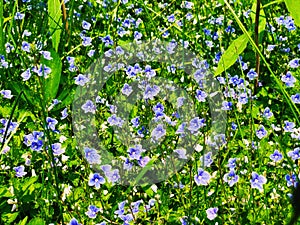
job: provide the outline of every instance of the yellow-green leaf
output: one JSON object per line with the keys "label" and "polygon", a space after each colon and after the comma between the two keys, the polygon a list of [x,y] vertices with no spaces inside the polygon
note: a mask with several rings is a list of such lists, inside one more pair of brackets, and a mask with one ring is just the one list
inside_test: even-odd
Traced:
{"label": "yellow-green leaf", "polygon": [[60,40],[61,31],[62,23],[62,14],[61,9],[60,0],[48,0],[48,11],[49,17],[48,21],[50,33],[52,34],[52,45],[56,52],[57,52]]}
{"label": "yellow-green leaf", "polygon": [[215,72],[215,76],[219,75],[220,74],[224,71],[228,69],[230,67],[235,63],[239,56],[245,49],[249,40],[246,34],[243,34],[231,43],[227,50],[225,51],[220,60],[218,64],[218,66]]}
{"label": "yellow-green leaf", "polygon": [[285,3],[289,12],[290,12],[291,17],[294,19],[295,24],[299,27],[300,27],[300,1],[298,0],[285,0]]}

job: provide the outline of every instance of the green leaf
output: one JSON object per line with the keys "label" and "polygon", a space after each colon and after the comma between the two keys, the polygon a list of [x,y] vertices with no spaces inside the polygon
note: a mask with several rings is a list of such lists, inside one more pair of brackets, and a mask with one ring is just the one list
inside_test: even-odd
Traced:
{"label": "green leaf", "polygon": [[19,212],[14,212],[16,213],[10,213],[4,214],[1,216],[2,220],[6,223],[4,224],[9,224],[15,221],[15,220],[19,214]]}
{"label": "green leaf", "polygon": [[285,3],[288,10],[291,16],[294,20],[295,24],[299,27],[300,27],[300,1],[298,0],[285,0]]}
{"label": "green leaf", "polygon": [[26,216],[23,220],[18,223],[18,225],[26,225],[27,219],[28,221],[28,216]]}
{"label": "green leaf", "polygon": [[0,186],[0,197],[12,197],[12,195],[9,191],[7,187],[3,186]]}
{"label": "green leaf", "polygon": [[247,44],[249,40],[246,34],[243,34],[231,43],[227,50],[224,53],[221,58],[217,68],[215,72],[215,76],[219,75],[220,74],[224,71],[231,67],[236,61],[241,53],[244,51],[247,46]]}
{"label": "green leaf", "polygon": [[51,72],[45,80],[45,84],[44,88],[45,92],[45,97],[46,103],[50,103],[48,102],[51,101],[56,97],[58,90],[60,82],[61,75],[62,69],[62,64],[61,60],[59,56],[55,51],[51,50],[50,51],[52,59],[51,60],[47,60],[43,58],[41,61],[42,64],[47,66],[51,68]]}
{"label": "green leaf", "polygon": [[22,187],[22,191],[25,191],[29,186],[37,181],[38,177],[32,177],[28,179],[23,183]]}
{"label": "green leaf", "polygon": [[[260,8],[259,22],[258,31],[259,37],[259,41],[260,45],[262,43],[263,33],[264,33],[267,22],[266,21],[266,16],[264,11],[262,7],[262,4]],[[251,18],[253,22],[253,27],[255,26],[256,6],[256,1],[254,1],[252,8]]]}
{"label": "green leaf", "polygon": [[27,102],[26,99],[28,100],[28,103],[33,104],[31,105],[37,107],[38,105],[38,99],[37,94],[31,91],[25,84],[22,86],[18,83],[20,82],[11,81],[10,84],[13,91],[18,95],[20,94],[23,89],[25,96],[22,94],[21,98],[26,102]]}
{"label": "green leaf", "polygon": [[31,220],[30,221],[27,225],[45,225],[45,221],[43,219],[39,218],[35,218]]}
{"label": "green leaf", "polygon": [[61,9],[60,0],[48,0],[48,9],[49,17],[48,21],[50,33],[52,34],[52,45],[56,52],[57,52],[60,40],[61,31],[62,23],[62,14]]}

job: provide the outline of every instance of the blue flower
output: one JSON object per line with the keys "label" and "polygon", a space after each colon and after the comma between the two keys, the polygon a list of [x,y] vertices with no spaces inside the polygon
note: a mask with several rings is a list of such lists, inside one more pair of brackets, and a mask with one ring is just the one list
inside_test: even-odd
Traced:
{"label": "blue flower", "polygon": [[105,46],[109,46],[114,44],[114,43],[110,36],[108,35],[104,37],[103,36],[102,41],[105,45]]}
{"label": "blue flower", "polygon": [[142,157],[142,155],[138,161],[138,165],[141,167],[145,167],[150,160],[150,156],[149,158],[148,156]]}
{"label": "blue flower", "polygon": [[88,46],[92,45],[91,41],[92,43],[92,38],[90,37],[83,36],[82,39],[82,45],[84,46]]}
{"label": "blue flower", "polygon": [[157,141],[159,139],[166,135],[166,131],[163,126],[162,124],[158,124],[156,128],[155,127],[151,133],[151,137],[155,140]]}
{"label": "blue flower", "polygon": [[284,121],[284,125],[285,123],[284,127],[284,131],[287,132],[293,132],[295,125],[295,123],[294,122]]}
{"label": "blue flower", "polygon": [[77,85],[84,86],[88,81],[89,83],[90,79],[82,74],[80,74],[74,78],[75,80],[75,84]]}
{"label": "blue flower", "polygon": [[167,18],[168,22],[173,23],[175,21],[175,17],[174,14],[169,15],[171,16],[167,16]]}
{"label": "blue flower", "polygon": [[40,51],[40,52],[43,56],[45,59],[50,60],[54,58],[51,57],[51,53],[48,51]]}
{"label": "blue flower", "polygon": [[24,41],[22,43],[22,47],[21,48],[23,51],[30,52],[30,44],[28,42]]}
{"label": "blue flower", "polygon": [[299,104],[300,102],[300,94],[298,93],[296,94],[291,96],[292,101],[296,104]]}
{"label": "blue flower", "polygon": [[129,157],[130,159],[134,159],[139,160],[141,156],[141,153],[145,151],[144,148],[143,150],[141,145],[135,145],[135,147],[130,147],[127,152],[129,153]]}
{"label": "blue flower", "polygon": [[196,97],[199,102],[205,102],[206,100],[207,95],[204,91],[200,90],[196,90]]}
{"label": "blue flower", "polygon": [[255,172],[252,172],[252,179],[250,180],[251,186],[251,188],[255,188],[259,190],[259,191],[263,191],[263,183],[264,185],[267,181],[267,180],[264,176],[260,175]]}
{"label": "blue flower", "polygon": [[50,129],[54,131],[55,131],[55,125],[59,122],[55,119],[50,117],[47,117],[46,120],[48,129]]}
{"label": "blue flower", "polygon": [[86,147],[84,149],[85,157],[90,164],[98,164],[102,161],[100,161],[100,156],[95,149],[90,148]]}
{"label": "blue flower", "polygon": [[235,183],[237,183],[239,179],[239,178],[238,174],[237,176],[234,170],[232,169],[230,169],[230,171],[224,175],[223,180],[228,183],[231,188]]}
{"label": "blue flower", "polygon": [[11,90],[1,90],[0,92],[3,96],[3,98],[11,99],[13,96],[12,94],[11,96]]}
{"label": "blue flower", "polygon": [[25,14],[24,13],[16,12],[15,16],[14,17],[15,20],[22,20],[25,16]]}
{"label": "blue flower", "polygon": [[262,124],[258,130],[256,130],[256,136],[260,139],[261,139],[267,135],[267,131],[265,129],[263,125]]}
{"label": "blue flower", "polygon": [[20,166],[12,168],[14,169],[16,173],[16,177],[22,177],[26,175],[27,173],[28,172],[24,172],[24,168],[25,169],[23,165]]}
{"label": "blue flower", "polygon": [[236,160],[238,159],[234,158],[230,158],[228,161],[227,167],[231,168],[229,169],[234,169],[236,166]]}
{"label": "blue flower", "polygon": [[255,69],[249,69],[251,70],[247,73],[247,78],[248,76],[249,80],[253,80],[254,78],[258,77],[258,74],[253,70]]}
{"label": "blue flower", "polygon": [[232,102],[224,101],[222,104],[222,108],[220,109],[225,110],[231,110],[232,108]]}
{"label": "blue flower", "polygon": [[144,99],[149,99],[153,100],[155,96],[159,93],[160,89],[158,86],[154,85],[153,86],[152,88],[150,85],[147,85],[145,89],[144,95]]}
{"label": "blue flower", "polygon": [[270,159],[274,161],[275,162],[276,162],[280,161],[283,157],[283,155],[277,150],[275,150],[273,154],[270,155]]}
{"label": "blue flower", "polygon": [[81,224],[74,218],[72,218],[69,224],[70,225],[83,225]]}
{"label": "blue flower", "polygon": [[118,169],[114,169],[114,170],[107,171],[105,174],[109,181],[113,183],[117,182],[120,178],[119,171]]}
{"label": "blue flower", "polygon": [[176,152],[178,154],[178,158],[181,159],[187,159],[186,153],[186,149],[175,149],[174,152]]}
{"label": "blue flower", "polygon": [[291,160],[296,160],[300,158],[300,153],[299,155],[300,148],[298,147],[293,150],[288,152],[287,155],[293,159]]}
{"label": "blue flower", "polygon": [[190,120],[188,130],[189,130],[193,133],[199,132],[198,131],[199,129],[205,126],[205,119],[203,118],[200,119],[199,117],[196,117]]}
{"label": "blue flower", "polygon": [[287,187],[288,187],[292,186],[297,187],[298,183],[297,180],[297,176],[294,174],[290,175],[288,173],[285,177],[285,178],[287,182]]}
{"label": "blue flower", "polygon": [[89,186],[95,186],[96,189],[100,188],[100,185],[105,183],[105,179],[101,176],[100,175],[99,173],[94,173],[92,177],[89,181]]}
{"label": "blue flower", "polygon": [[299,58],[295,58],[297,59],[294,59],[289,62],[289,66],[292,68],[298,68],[299,67],[299,63],[300,59]]}
{"label": "blue flower", "polygon": [[62,115],[61,120],[65,119],[68,115],[67,110],[67,108],[66,108],[62,111],[61,112]]}
{"label": "blue flower", "polygon": [[121,127],[122,127],[122,126],[124,122],[119,116],[118,118],[116,114],[114,114],[107,119],[108,123],[112,126],[115,125]]}
{"label": "blue flower", "polygon": [[194,176],[194,179],[196,183],[198,186],[201,185],[206,185],[204,186],[208,185],[211,178],[210,174],[202,169],[201,167],[199,170],[198,168],[198,174]]}
{"label": "blue flower", "polygon": [[131,86],[126,83],[125,83],[122,89],[122,93],[127,96],[129,96],[132,92],[133,90]]}
{"label": "blue flower", "polygon": [[273,116],[273,113],[271,112],[269,107],[267,107],[264,109],[263,116],[268,119]]}
{"label": "blue flower", "polygon": [[65,151],[66,150],[61,148],[61,143],[55,143],[51,145],[53,153],[53,155],[58,156],[64,153]]}
{"label": "blue flower", "polygon": [[90,23],[84,20],[83,19],[82,24],[83,29],[88,30],[90,29],[91,25]]}
{"label": "blue flower", "polygon": [[36,73],[37,73],[38,76],[44,76],[46,79],[48,75],[52,72],[51,68],[41,64],[41,65],[38,66],[40,67],[35,67],[31,70]]}
{"label": "blue flower", "polygon": [[285,81],[286,86],[289,87],[293,87],[295,82],[296,82],[296,79],[292,76],[291,72],[288,71],[287,74],[282,76],[281,79],[284,83]]}
{"label": "blue flower", "polygon": [[214,208],[210,208],[206,210],[207,218],[210,220],[214,220],[217,216],[218,208],[216,207]]}
{"label": "blue flower", "polygon": [[90,218],[96,218],[97,214],[100,210],[100,209],[93,205],[90,205],[88,210],[85,214]]}
{"label": "blue flower", "polygon": [[139,117],[136,117],[132,119],[131,122],[133,127],[138,127],[139,125]]}
{"label": "blue flower", "polygon": [[207,153],[203,156],[200,157],[200,163],[201,163],[200,165],[204,167],[211,167],[209,166],[213,163],[213,159],[211,158],[212,156],[212,152],[209,152]]}
{"label": "blue flower", "polygon": [[83,109],[85,113],[91,112],[89,113],[95,114],[96,110],[96,106],[94,104],[91,100],[87,100],[85,103],[85,104],[82,105],[81,109]]}

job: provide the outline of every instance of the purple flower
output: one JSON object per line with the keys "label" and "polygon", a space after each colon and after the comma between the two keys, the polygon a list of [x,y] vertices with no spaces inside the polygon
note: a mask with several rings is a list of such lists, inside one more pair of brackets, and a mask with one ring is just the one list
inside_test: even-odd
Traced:
{"label": "purple flower", "polygon": [[270,155],[270,159],[274,161],[275,162],[276,162],[280,161],[283,157],[283,155],[277,150],[275,150],[273,154]]}
{"label": "purple flower", "polygon": [[96,110],[96,107],[91,100],[87,100],[85,103],[85,104],[82,105],[81,109],[83,109],[85,113],[91,112],[89,113],[95,114]]}
{"label": "purple flower", "polygon": [[296,68],[300,65],[299,64],[300,59],[299,58],[295,58],[297,59],[294,59],[289,62],[289,66],[292,68]]}
{"label": "purple flower", "polygon": [[85,76],[81,74],[78,75],[78,76],[74,78],[75,80],[75,84],[78,85],[83,86],[88,82],[89,82],[90,79]]}
{"label": "purple flower", "polygon": [[67,108],[66,108],[62,111],[61,112],[62,115],[61,120],[65,119],[68,115],[67,110]]}
{"label": "purple flower", "polygon": [[188,130],[189,130],[193,133],[197,132],[199,129],[205,126],[205,120],[204,118],[200,119],[199,117],[196,117],[192,119],[191,120],[189,123],[189,125]]}
{"label": "purple flower", "polygon": [[114,114],[107,119],[108,123],[112,126],[115,125],[121,127],[122,127],[122,126],[124,122],[121,118],[116,116],[116,114]]}
{"label": "purple flower", "polygon": [[46,79],[48,75],[52,72],[51,68],[46,66],[47,65],[39,65],[39,67],[35,67],[31,70],[36,73],[37,73],[38,76],[44,76]]}
{"label": "purple flower", "polygon": [[145,151],[144,148],[143,150],[141,145],[135,145],[135,147],[130,147],[127,152],[129,153],[129,158],[139,160],[141,156],[141,153]]}
{"label": "purple flower", "polygon": [[263,125],[262,124],[258,130],[256,130],[256,136],[260,139],[261,139],[267,135],[267,131],[265,129]]}
{"label": "purple flower", "polygon": [[299,104],[300,102],[300,94],[298,93],[296,94],[291,96],[292,101],[296,104]]}
{"label": "purple flower", "polygon": [[105,183],[105,179],[101,176],[100,175],[99,173],[94,173],[91,179],[89,180],[88,185],[91,186],[95,186],[96,189],[99,189],[101,184],[104,184]]}
{"label": "purple flower", "polygon": [[54,58],[51,57],[51,53],[48,51],[40,51],[40,52],[43,56],[45,59],[50,60]]}
{"label": "purple flower", "polygon": [[289,87],[293,87],[295,82],[296,82],[296,80],[292,75],[290,71],[288,71],[285,76],[284,74],[281,78],[282,81],[285,82],[286,86]]}
{"label": "purple flower", "polygon": [[21,74],[22,79],[23,77],[23,81],[28,81],[26,80],[30,79],[31,75],[30,69],[27,69],[27,70],[22,73]]}
{"label": "purple flower", "polygon": [[284,131],[287,132],[293,132],[295,125],[295,123],[294,122],[284,121],[285,126],[284,127]]}
{"label": "purple flower", "polygon": [[144,157],[140,157],[140,159],[138,161],[139,166],[141,167],[145,167],[150,160],[150,157],[146,156]]}
{"label": "purple flower", "polygon": [[300,148],[298,147],[293,150],[288,152],[287,155],[293,159],[291,160],[296,160],[300,158],[300,153],[299,155]]}
{"label": "purple flower", "polygon": [[236,160],[238,159],[234,158],[230,158],[228,161],[227,167],[231,168],[229,169],[234,169],[236,166]]}
{"label": "purple flower", "polygon": [[136,117],[132,119],[131,122],[133,127],[138,127],[139,125],[139,117]]}
{"label": "purple flower", "polygon": [[253,70],[255,69],[249,69],[251,70],[247,73],[247,77],[250,79],[248,80],[252,80],[258,76],[258,74]]}
{"label": "purple flower", "polygon": [[214,220],[217,216],[218,208],[216,207],[214,208],[210,208],[206,210],[207,218],[210,220]]}
{"label": "purple flower", "polygon": [[124,214],[125,212],[124,208],[126,203],[128,202],[126,201],[122,201],[124,202],[120,202],[118,205],[118,210],[117,210],[113,213],[116,214],[119,216]]}
{"label": "purple flower", "polygon": [[47,117],[46,120],[48,129],[52,129],[50,130],[55,131],[55,125],[59,122],[55,119],[50,117]]}
{"label": "purple flower", "polygon": [[82,22],[82,28],[86,30],[89,30],[91,26],[92,25],[88,22],[84,20]]}
{"label": "purple flower", "polygon": [[294,174],[290,175],[288,173],[285,177],[285,178],[287,182],[287,187],[288,187],[292,186],[297,187],[298,182],[297,181],[297,176]]}
{"label": "purple flower", "polygon": [[264,185],[267,181],[267,180],[264,176],[260,175],[259,176],[256,172],[252,172],[252,179],[250,180],[251,186],[251,188],[255,188],[259,190],[259,191],[263,191],[263,183]]}
{"label": "purple flower", "polygon": [[100,210],[100,209],[93,205],[90,205],[88,210],[85,214],[90,218],[96,218],[97,214]]}
{"label": "purple flower", "polygon": [[129,225],[129,222],[133,220],[133,217],[131,213],[124,215],[123,215],[118,216],[124,221],[124,225]]}
{"label": "purple flower", "polygon": [[120,178],[119,171],[118,169],[113,169],[115,170],[111,170],[106,173],[105,174],[109,181],[113,183],[117,182]]}
{"label": "purple flower", "polygon": [[155,140],[157,141],[159,139],[166,135],[166,131],[163,126],[162,124],[158,124],[156,128],[152,130],[154,131],[151,132],[151,137]]}
{"label": "purple flower", "polygon": [[20,166],[12,168],[14,169],[16,173],[16,177],[22,177],[26,175],[27,173],[28,172],[24,172],[24,168],[25,169],[23,165]]}
{"label": "purple flower", "polygon": [[127,96],[129,96],[132,92],[133,90],[131,86],[126,83],[125,83],[122,89],[122,93]]}
{"label": "purple flower", "polygon": [[55,143],[51,145],[53,153],[53,155],[58,156],[64,153],[65,151],[66,150],[61,148],[61,143]]}
{"label": "purple flower", "polygon": [[11,90],[1,90],[0,92],[3,96],[3,98],[11,99],[13,96],[12,94],[11,96]]}
{"label": "purple flower", "polygon": [[23,51],[30,52],[30,44],[28,42],[24,41],[22,43],[22,47],[21,48]]}
{"label": "purple flower", "polygon": [[145,89],[144,95],[144,99],[149,99],[153,100],[155,96],[159,93],[160,89],[158,86],[154,85],[153,86],[152,88],[150,85],[147,85]]}
{"label": "purple flower", "polygon": [[232,168],[229,172],[224,175],[223,180],[228,183],[231,188],[234,184],[238,182],[239,178],[238,174],[237,176],[234,170]]}
{"label": "purple flower", "polygon": [[15,20],[22,20],[25,16],[25,14],[24,13],[16,12],[15,16],[14,17]]}
{"label": "purple flower", "polygon": [[69,224],[70,225],[83,225],[81,224],[74,218],[72,218]]}
{"label": "purple flower", "polygon": [[106,45],[105,46],[113,45],[114,43],[110,36],[108,35],[102,38],[102,42]]}
{"label": "purple flower", "polygon": [[174,14],[171,14],[171,15],[167,17],[168,22],[172,23],[173,22],[175,21],[175,17]]}
{"label": "purple flower", "polygon": [[271,112],[269,107],[266,107],[263,113],[263,116],[268,119],[273,116],[273,113]]}
{"label": "purple flower", "polygon": [[196,97],[199,102],[205,102],[206,100],[207,95],[204,91],[198,90],[196,90]]}
{"label": "purple flower", "polygon": [[85,157],[90,164],[98,164],[102,161],[100,161],[100,156],[95,149],[90,148],[86,147],[84,149]]}
{"label": "purple flower", "polygon": [[212,153],[213,152],[209,152],[203,156],[200,157],[200,160],[201,166],[207,167],[211,167],[210,166],[213,162],[212,157],[211,159]]}
{"label": "purple flower", "polygon": [[175,149],[174,152],[176,152],[178,154],[178,158],[181,159],[187,159],[186,153],[186,149]]}
{"label": "purple flower", "polygon": [[82,39],[82,45],[85,46],[89,46],[93,44],[90,42],[92,42],[92,38],[91,37],[87,37],[83,36]]}
{"label": "purple flower", "polygon": [[199,169],[198,170],[198,174],[194,176],[194,179],[196,183],[198,186],[201,185],[206,185],[204,186],[208,185],[211,177],[209,173],[205,171],[201,168]]}
{"label": "purple flower", "polygon": [[222,104],[222,108],[220,109],[225,110],[231,110],[232,108],[232,103],[227,101],[224,101]]}

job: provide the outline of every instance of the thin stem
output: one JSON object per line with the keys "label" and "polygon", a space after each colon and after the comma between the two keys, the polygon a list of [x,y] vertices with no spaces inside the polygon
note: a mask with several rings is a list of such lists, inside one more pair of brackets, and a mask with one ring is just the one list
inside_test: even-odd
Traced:
{"label": "thin stem", "polygon": [[[256,9],[255,26],[255,43],[257,47],[258,49],[259,47],[259,25],[260,7],[261,3],[260,0],[257,0],[256,5]],[[260,71],[260,56],[258,52],[256,52],[256,71],[258,76],[257,77],[255,82],[254,93],[255,95],[255,91],[258,86],[259,75]]]}

